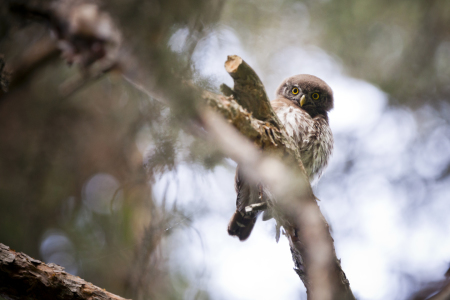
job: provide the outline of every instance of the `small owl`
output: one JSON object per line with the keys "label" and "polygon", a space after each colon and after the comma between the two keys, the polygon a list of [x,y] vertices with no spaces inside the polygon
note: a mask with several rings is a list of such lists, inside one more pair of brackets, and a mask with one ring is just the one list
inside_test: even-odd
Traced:
{"label": "small owl", "polygon": [[[302,161],[311,184],[316,184],[327,164],[333,148],[333,137],[328,121],[328,113],[333,107],[333,93],[330,87],[322,80],[312,75],[295,75],[284,80],[277,90],[276,97],[271,103],[278,117],[285,127],[287,132],[298,145]],[[235,181],[235,187],[237,194],[236,211],[230,221],[228,228],[228,233],[233,236],[237,236],[242,241],[248,238],[261,211],[244,211],[247,206],[259,203],[271,203],[271,195],[264,186],[247,183],[237,167]],[[264,211],[263,221],[272,217],[270,207]]]}

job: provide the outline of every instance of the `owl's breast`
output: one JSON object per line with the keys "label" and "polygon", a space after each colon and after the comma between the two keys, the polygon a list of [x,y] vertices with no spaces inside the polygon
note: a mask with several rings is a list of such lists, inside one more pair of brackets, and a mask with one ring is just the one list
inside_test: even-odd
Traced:
{"label": "owl's breast", "polygon": [[309,179],[312,184],[316,183],[319,178],[326,167],[333,148],[333,138],[331,130],[327,121],[324,117],[320,115],[313,118],[305,111],[293,105],[273,105],[277,115],[285,127],[287,132],[298,144],[302,161]]}

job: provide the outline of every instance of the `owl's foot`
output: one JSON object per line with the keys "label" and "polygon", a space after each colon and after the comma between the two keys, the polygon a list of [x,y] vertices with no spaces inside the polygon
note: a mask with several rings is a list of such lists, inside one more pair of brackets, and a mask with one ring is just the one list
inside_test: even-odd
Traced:
{"label": "owl's foot", "polygon": [[263,202],[259,203],[256,203],[245,207],[245,213],[248,214],[257,212],[261,211],[265,211],[267,208],[267,203]]}

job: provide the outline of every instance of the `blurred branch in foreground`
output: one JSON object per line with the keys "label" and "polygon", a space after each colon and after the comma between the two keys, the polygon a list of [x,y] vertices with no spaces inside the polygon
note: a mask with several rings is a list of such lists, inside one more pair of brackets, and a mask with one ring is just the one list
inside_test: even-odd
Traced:
{"label": "blurred branch in foreground", "polygon": [[34,259],[23,253],[13,251],[7,246],[0,243],[0,294],[8,299],[90,299],[94,298],[99,300],[104,299],[121,300],[126,299],[108,292],[76,276],[66,273],[62,267],[54,264],[46,264],[40,261]]}

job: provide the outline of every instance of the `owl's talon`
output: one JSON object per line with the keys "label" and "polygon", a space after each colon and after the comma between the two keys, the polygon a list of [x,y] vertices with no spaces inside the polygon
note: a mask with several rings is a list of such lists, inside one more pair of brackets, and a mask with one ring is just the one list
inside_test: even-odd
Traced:
{"label": "owl's talon", "polygon": [[267,203],[263,202],[259,203],[256,203],[245,207],[245,213],[248,214],[253,212],[262,211],[266,210],[267,208]]}

